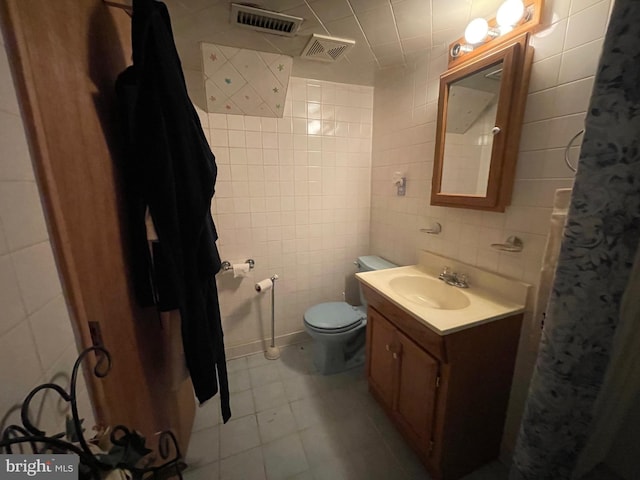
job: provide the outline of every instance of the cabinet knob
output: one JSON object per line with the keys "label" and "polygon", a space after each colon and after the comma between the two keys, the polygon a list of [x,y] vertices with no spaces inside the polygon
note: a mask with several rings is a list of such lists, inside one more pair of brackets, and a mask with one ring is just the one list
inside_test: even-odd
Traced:
{"label": "cabinet knob", "polygon": [[390,346],[391,345],[387,344],[385,346],[386,351],[390,351],[391,349],[390,350]]}
{"label": "cabinet knob", "polygon": [[395,351],[393,354],[393,357],[394,359],[398,359],[398,355]]}

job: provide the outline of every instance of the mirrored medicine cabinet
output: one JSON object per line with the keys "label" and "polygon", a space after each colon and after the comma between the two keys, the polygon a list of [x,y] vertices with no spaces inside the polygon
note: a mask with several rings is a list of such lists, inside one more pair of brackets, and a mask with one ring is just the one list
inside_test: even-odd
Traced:
{"label": "mirrored medicine cabinet", "polygon": [[506,206],[510,203],[533,54],[533,50],[528,44],[529,34],[525,33],[455,64],[441,76],[440,83],[431,204],[435,205],[497,211],[504,211]]}

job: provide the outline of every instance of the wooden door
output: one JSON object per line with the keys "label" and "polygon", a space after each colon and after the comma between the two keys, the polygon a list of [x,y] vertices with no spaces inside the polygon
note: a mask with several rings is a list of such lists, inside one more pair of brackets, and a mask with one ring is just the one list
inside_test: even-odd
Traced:
{"label": "wooden door", "polygon": [[390,408],[393,406],[397,363],[393,357],[393,353],[396,349],[397,345],[395,334],[396,330],[392,324],[376,311],[370,308],[368,310],[368,328],[370,332],[370,338],[368,355],[369,373],[369,382],[386,406]]}
{"label": "wooden door", "polygon": [[436,386],[439,363],[425,351],[418,346],[411,340],[400,332],[396,332],[400,347],[396,402],[394,408],[399,421],[414,439],[420,450],[424,452],[428,450],[432,434],[432,427],[434,415],[436,392]]}
{"label": "wooden door", "polygon": [[114,87],[117,76],[130,62],[130,19],[123,10],[108,7],[102,0],[61,0],[49,1],[1,0],[0,13],[39,185],[42,192],[48,225],[79,348],[91,346],[93,331],[111,353],[114,367],[105,379],[87,378],[97,420],[108,425],[123,424],[144,434],[153,447],[156,431],[172,428],[177,434],[184,452],[187,446],[195,408],[190,381],[173,386],[163,347],[163,334],[156,309],[140,309],[134,300],[126,261],[127,239],[116,165],[121,158],[121,127],[118,120]]}

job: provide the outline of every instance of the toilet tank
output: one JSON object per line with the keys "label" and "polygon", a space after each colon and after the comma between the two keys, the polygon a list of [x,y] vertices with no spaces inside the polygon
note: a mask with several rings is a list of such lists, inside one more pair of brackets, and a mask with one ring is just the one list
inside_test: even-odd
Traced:
{"label": "toilet tank", "polygon": [[[363,272],[379,270],[397,267],[398,265],[392,263],[380,257],[376,256],[360,256],[355,262],[358,268],[358,272]],[[359,292],[361,304],[362,306],[366,307],[367,304],[363,293],[361,285],[359,285]]]}

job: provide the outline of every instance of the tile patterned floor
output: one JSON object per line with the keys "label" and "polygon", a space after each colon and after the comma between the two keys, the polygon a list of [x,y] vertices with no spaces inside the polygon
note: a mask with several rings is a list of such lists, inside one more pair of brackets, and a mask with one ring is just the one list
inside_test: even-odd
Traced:
{"label": "tile patterned floor", "polygon": [[[230,360],[228,366],[233,417],[227,424],[220,423],[218,397],[197,410],[194,427],[186,460],[190,467],[185,473],[185,480],[430,480],[427,473],[378,405],[368,393],[363,367],[336,375],[323,376],[316,373],[311,360],[310,343],[283,348],[279,360],[269,361],[261,354]],[[468,475],[464,480],[502,480],[507,478],[507,469],[496,462]]]}

